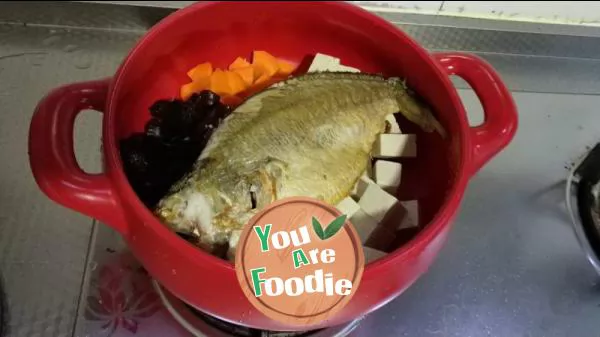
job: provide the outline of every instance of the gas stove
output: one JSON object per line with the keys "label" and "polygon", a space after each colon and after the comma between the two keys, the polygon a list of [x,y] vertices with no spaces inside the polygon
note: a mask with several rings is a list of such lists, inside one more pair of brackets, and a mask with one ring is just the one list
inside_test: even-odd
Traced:
{"label": "gas stove", "polygon": [[90,269],[88,285],[80,305],[76,336],[97,337],[131,337],[132,335],[148,337],[281,337],[343,337],[348,335],[358,327],[361,320],[356,320],[340,326],[313,331],[293,332],[265,331],[254,329],[238,324],[227,322],[199,311],[173,295],[150,276],[132,254],[118,234],[102,226],[96,226],[94,237],[96,249],[90,257]]}
{"label": "gas stove", "polygon": [[597,144],[581,157],[572,167],[567,178],[566,191],[566,201],[567,209],[570,215],[574,231],[580,245],[596,272],[600,274],[600,144]]}
{"label": "gas stove", "polygon": [[342,337],[346,336],[354,330],[358,325],[361,320],[356,320],[342,326],[312,331],[294,332],[267,331],[250,328],[224,321],[202,312],[185,303],[174,296],[157,282],[153,281],[154,288],[159,295],[163,304],[176,321],[184,327],[195,337],[283,337]]}

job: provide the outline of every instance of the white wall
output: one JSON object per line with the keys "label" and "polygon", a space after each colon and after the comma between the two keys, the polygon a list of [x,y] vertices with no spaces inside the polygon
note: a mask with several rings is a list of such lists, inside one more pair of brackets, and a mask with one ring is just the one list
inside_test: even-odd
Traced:
{"label": "white wall", "polygon": [[594,25],[600,25],[600,1],[558,1],[554,2],[544,1],[475,1],[471,2],[461,1],[382,1],[376,2],[350,1],[365,6],[375,5],[389,7],[389,11],[418,12],[432,14],[486,18],[506,20],[532,21],[573,24]]}
{"label": "white wall", "polygon": [[[542,22],[600,26],[600,1],[558,1],[554,2],[546,1],[475,1],[471,2],[461,1],[349,1],[364,7],[376,6],[378,10],[430,14],[470,17],[494,19]],[[180,8],[195,2],[194,1],[106,1],[111,3],[130,4]]]}

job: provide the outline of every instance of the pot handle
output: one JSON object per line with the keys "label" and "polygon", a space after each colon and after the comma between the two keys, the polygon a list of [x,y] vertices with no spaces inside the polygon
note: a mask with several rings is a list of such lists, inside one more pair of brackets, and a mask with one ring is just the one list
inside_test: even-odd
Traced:
{"label": "pot handle", "polygon": [[104,173],[98,174],[89,174],[83,171],[77,163],[73,146],[73,133],[75,118],[83,109],[92,109],[100,112],[104,110],[110,79],[76,83],[54,89],[37,104],[30,126],[29,135],[29,159],[33,175],[41,190],[53,201],[110,225],[123,235],[127,232],[122,210],[116,199],[116,194],[109,178]]}
{"label": "pot handle", "polygon": [[509,91],[493,68],[486,62],[480,58],[473,55],[461,53],[434,53],[433,55],[448,75],[456,75],[462,78],[471,86],[481,102],[484,114],[484,121],[481,125],[471,128],[470,135],[473,150],[472,155],[471,174],[475,174],[479,169],[509,143],[514,136],[518,125],[517,108]]}

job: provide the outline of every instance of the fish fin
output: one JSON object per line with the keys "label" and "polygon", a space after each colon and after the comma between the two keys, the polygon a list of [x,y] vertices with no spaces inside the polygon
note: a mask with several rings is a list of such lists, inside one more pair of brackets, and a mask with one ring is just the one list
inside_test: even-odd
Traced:
{"label": "fish fin", "polygon": [[429,132],[437,131],[444,139],[447,134],[440,122],[434,116],[429,106],[422,102],[415,92],[408,88],[405,80],[398,78],[391,78],[388,79],[400,94],[397,98],[397,101],[400,108],[399,114],[401,114],[409,120],[421,127],[424,131]]}
{"label": "fish fin", "polygon": [[[357,81],[384,81],[383,77],[378,75],[339,71],[341,72],[322,71],[304,74],[300,76],[293,77],[274,84],[260,93],[251,97],[247,101],[248,105],[242,108],[243,111],[255,111],[261,113],[280,110],[288,106],[298,103],[291,98],[296,96],[289,94],[294,92],[307,81],[312,81],[312,90],[316,93],[321,93],[320,86],[328,86],[332,82],[339,83]],[[299,95],[298,100],[305,99]],[[303,90],[308,90],[304,87]]]}

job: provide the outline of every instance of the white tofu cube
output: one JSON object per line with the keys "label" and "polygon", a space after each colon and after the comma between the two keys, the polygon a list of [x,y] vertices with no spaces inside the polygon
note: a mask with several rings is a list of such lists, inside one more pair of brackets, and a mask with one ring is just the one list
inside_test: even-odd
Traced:
{"label": "white tofu cube", "polygon": [[351,193],[351,196],[357,200],[360,199],[366,190],[369,184],[375,184],[375,183],[365,172],[359,179],[355,185],[354,188]]}
{"label": "white tofu cube", "polygon": [[373,165],[370,156],[367,161],[366,169],[364,173],[368,178],[372,180],[374,178]]}
{"label": "white tofu cube", "polygon": [[344,199],[336,205],[336,208],[342,213],[346,215],[349,220],[356,212],[360,210],[360,207],[356,201],[350,197],[347,197]]}
{"label": "white tofu cube", "polygon": [[335,71],[335,68],[339,66],[340,59],[323,54],[318,53],[313,60],[310,67],[309,66],[308,72],[325,71]]}
{"label": "white tofu cube", "polygon": [[363,246],[363,251],[365,259],[365,264],[367,264],[383,257],[387,255],[387,253],[365,246]]}
{"label": "white tofu cube", "polygon": [[382,188],[375,184],[369,184],[359,200],[359,205],[362,210],[373,218],[379,223],[384,218],[388,211],[398,204],[398,200],[393,196],[382,189]]}
{"label": "white tofu cube", "polygon": [[309,68],[308,72],[327,71],[352,72],[360,72],[360,70],[358,69],[340,64],[340,59],[327,55],[318,53],[313,60]]}
{"label": "white tofu cube", "polygon": [[386,132],[384,133],[391,134],[400,134],[402,133],[398,123],[397,122],[395,117],[392,113],[386,117]]}
{"label": "white tofu cube", "polygon": [[418,200],[411,200],[409,201],[400,201],[401,205],[407,210],[407,214],[397,229],[404,229],[411,228],[419,226],[419,217]]}
{"label": "white tofu cube", "polygon": [[373,174],[375,182],[386,191],[390,193],[394,193],[400,185],[401,179],[402,165],[399,163],[383,160],[377,160],[374,165],[373,170]]}
{"label": "white tofu cube", "polygon": [[334,71],[347,72],[356,72],[356,73],[360,72],[360,70],[355,68],[343,65],[339,64],[341,65],[336,66]]}
{"label": "white tofu cube", "polygon": [[362,244],[365,244],[368,239],[377,226],[378,222],[360,209],[350,218],[350,221],[354,227],[357,233],[360,238]]}
{"label": "white tofu cube", "polygon": [[416,145],[416,135],[412,134],[380,134],[375,143],[372,156],[376,158],[384,158],[416,157],[417,148]]}

